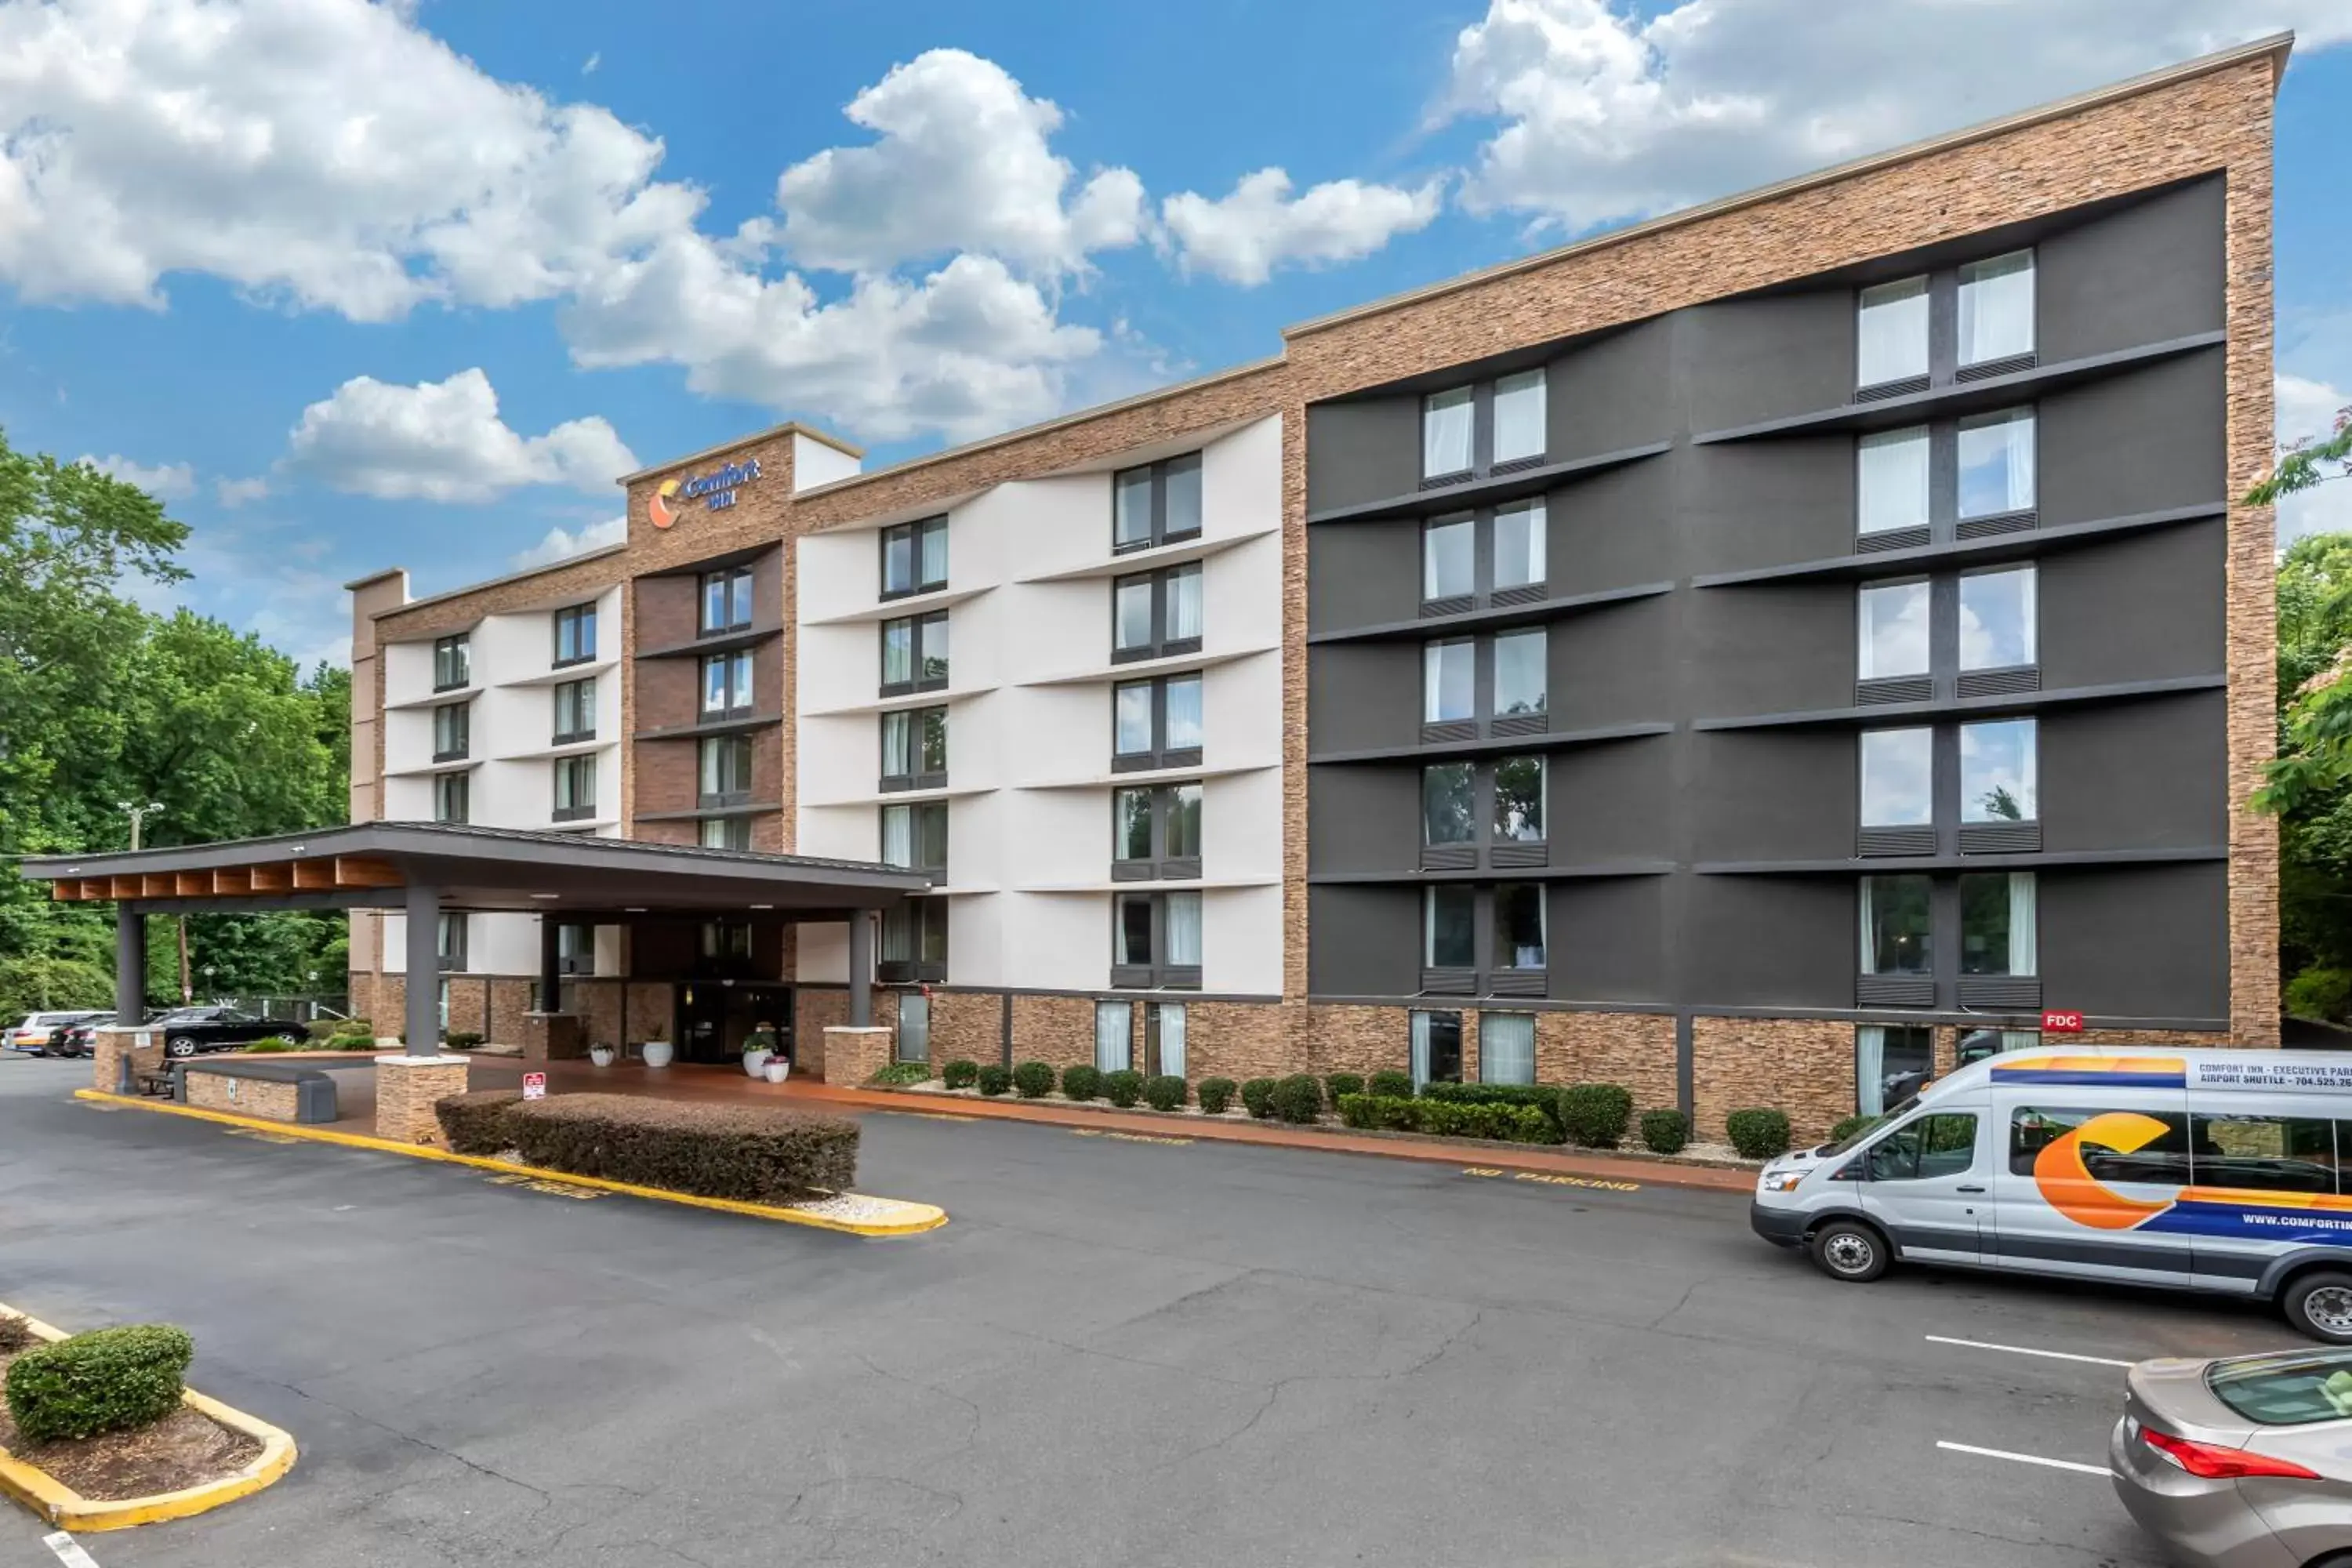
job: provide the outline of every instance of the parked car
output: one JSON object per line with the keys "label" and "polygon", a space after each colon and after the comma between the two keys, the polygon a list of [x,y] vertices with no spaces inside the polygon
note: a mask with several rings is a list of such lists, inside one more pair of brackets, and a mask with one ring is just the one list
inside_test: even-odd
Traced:
{"label": "parked car", "polygon": [[49,1050],[50,1056],[86,1060],[94,1055],[94,1037],[96,1030],[113,1025],[115,1015],[108,1013],[91,1016],[65,1026],[52,1035]]}
{"label": "parked car", "polygon": [[232,1050],[258,1040],[299,1030],[299,1026],[260,1018],[231,1007],[205,1005],[175,1009],[152,1021],[149,1026],[163,1035],[165,1051],[173,1058],[187,1058],[202,1053]]}
{"label": "parked car", "polygon": [[93,1016],[89,1010],[34,1012],[26,1014],[17,1023],[0,1032],[0,1046],[33,1056],[47,1056],[52,1034],[57,1028]]}
{"label": "parked car", "polygon": [[2352,1350],[2328,1349],[2203,1360],[2160,1360],[2139,1363],[2127,1373],[2126,1408],[2111,1436],[2109,1468],[2118,1498],[2137,1522],[2162,1543],[2171,1560],[2192,1568],[2342,1568],[2352,1562]]}

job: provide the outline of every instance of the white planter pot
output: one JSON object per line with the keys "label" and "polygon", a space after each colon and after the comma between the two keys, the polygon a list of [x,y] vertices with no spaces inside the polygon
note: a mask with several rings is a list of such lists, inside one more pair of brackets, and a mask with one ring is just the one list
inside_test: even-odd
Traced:
{"label": "white planter pot", "polygon": [[610,1067],[615,1059],[617,1054],[615,1048],[610,1046],[598,1045],[591,1047],[589,1055],[593,1065],[599,1068]]}
{"label": "white planter pot", "polygon": [[673,1058],[674,1049],[672,1043],[664,1040],[644,1042],[640,1047],[642,1060],[646,1068],[664,1068],[670,1064]]}
{"label": "white planter pot", "polygon": [[757,1079],[762,1075],[763,1067],[772,1055],[769,1049],[747,1049],[742,1054],[742,1064],[747,1076]]}
{"label": "white planter pot", "polygon": [[791,1064],[788,1058],[779,1056],[771,1056],[764,1064],[762,1071],[766,1081],[772,1084],[782,1084],[787,1080],[791,1068]]}

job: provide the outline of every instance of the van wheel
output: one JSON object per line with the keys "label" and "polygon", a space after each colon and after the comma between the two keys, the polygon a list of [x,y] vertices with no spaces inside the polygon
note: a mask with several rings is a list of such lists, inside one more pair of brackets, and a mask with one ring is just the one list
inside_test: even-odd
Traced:
{"label": "van wheel", "polygon": [[2323,1268],[2303,1273],[2291,1281],[2280,1301],[2291,1324],[2310,1337],[2331,1344],[2352,1344],[2352,1273]]}
{"label": "van wheel", "polygon": [[1828,1222],[1813,1232],[1810,1240],[1810,1254],[1816,1266],[1833,1279],[1856,1283],[1874,1280],[1885,1272],[1890,1261],[1885,1239],[1875,1227],[1858,1220],[1840,1219]]}

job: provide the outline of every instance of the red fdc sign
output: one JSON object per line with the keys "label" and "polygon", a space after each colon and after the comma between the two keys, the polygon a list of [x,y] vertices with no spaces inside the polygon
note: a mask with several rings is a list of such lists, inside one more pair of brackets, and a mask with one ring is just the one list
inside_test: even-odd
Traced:
{"label": "red fdc sign", "polygon": [[526,1100],[544,1099],[546,1092],[547,1077],[543,1071],[530,1071],[522,1075],[522,1095]]}
{"label": "red fdc sign", "polygon": [[2079,1033],[2084,1029],[2084,1018],[2083,1013],[2068,1011],[2045,1011],[2042,1016],[2042,1028],[2044,1033]]}

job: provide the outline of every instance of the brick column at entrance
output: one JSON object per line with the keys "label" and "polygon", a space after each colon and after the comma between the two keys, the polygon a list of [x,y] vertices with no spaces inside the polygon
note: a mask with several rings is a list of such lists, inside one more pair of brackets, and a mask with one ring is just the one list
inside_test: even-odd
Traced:
{"label": "brick column at entrance", "polygon": [[444,1139],[433,1108],[438,1100],[467,1090],[468,1061],[462,1056],[384,1055],[376,1058],[376,1135],[386,1140],[410,1144],[443,1144]]}
{"label": "brick column at entrance", "polygon": [[165,1057],[160,1037],[152,1030],[117,1029],[109,1027],[92,1031],[92,1087],[100,1092],[114,1093],[121,1088],[123,1058],[129,1057],[134,1075],[158,1070]]}
{"label": "brick column at entrance", "polygon": [[888,1027],[828,1026],[824,1028],[823,1081],[836,1086],[854,1086],[864,1083],[890,1061],[894,1031]]}

